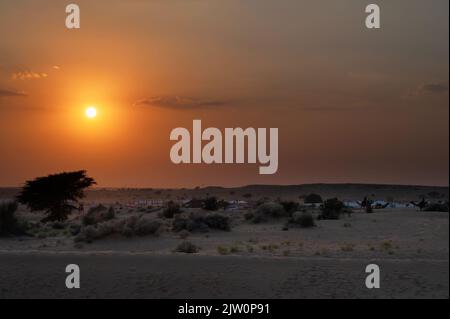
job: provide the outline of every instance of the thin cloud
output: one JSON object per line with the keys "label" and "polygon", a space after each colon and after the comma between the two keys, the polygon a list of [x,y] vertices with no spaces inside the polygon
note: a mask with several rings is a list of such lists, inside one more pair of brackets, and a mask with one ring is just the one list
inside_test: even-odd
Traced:
{"label": "thin cloud", "polygon": [[22,91],[18,91],[5,89],[0,89],[0,97],[24,97],[28,96],[28,94]]}
{"label": "thin cloud", "polygon": [[25,80],[40,79],[47,78],[49,74],[45,73],[41,72],[41,73],[30,71],[24,71],[22,72],[16,72],[11,75],[11,78],[14,80]]}
{"label": "thin cloud", "polygon": [[134,106],[150,106],[166,108],[181,109],[190,109],[197,108],[210,107],[221,106],[227,104],[225,101],[213,100],[204,100],[192,98],[177,96],[159,96],[155,97],[149,98],[139,100],[134,103]]}

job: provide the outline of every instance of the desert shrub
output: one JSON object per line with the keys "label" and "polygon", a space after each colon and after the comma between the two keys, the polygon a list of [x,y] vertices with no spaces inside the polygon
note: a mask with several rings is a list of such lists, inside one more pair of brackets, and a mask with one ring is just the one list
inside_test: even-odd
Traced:
{"label": "desert shrub", "polygon": [[164,217],[167,218],[171,219],[172,218],[176,215],[182,213],[180,206],[172,201],[168,201],[168,206],[164,209],[163,214]]}
{"label": "desert shrub", "polygon": [[230,221],[229,217],[222,214],[214,213],[216,214],[211,214],[206,216],[205,218],[205,222],[208,227],[212,229],[222,230],[226,231],[230,231],[231,230]]}
{"label": "desert shrub", "polygon": [[321,208],[321,213],[319,217],[319,219],[328,220],[334,220],[339,219],[341,214],[342,214],[345,206],[343,202],[340,201],[336,198],[331,198],[333,199],[329,199],[324,202]]}
{"label": "desert shrub", "polygon": [[227,247],[222,246],[218,246],[217,249],[218,253],[221,255],[227,255],[231,252],[230,251]]}
{"label": "desert shrub", "polygon": [[89,209],[88,213],[82,218],[82,224],[85,226],[93,225],[114,219],[115,217],[115,212],[113,207],[111,207],[107,208],[107,207],[101,204],[98,205],[93,207]]}
{"label": "desert shrub", "polygon": [[206,210],[213,211],[217,211],[219,208],[219,203],[216,197],[209,197],[204,200],[203,201],[203,208]]}
{"label": "desert shrub", "polygon": [[268,217],[260,214],[255,214],[251,221],[252,223],[257,224],[266,222],[270,219]]}
{"label": "desert shrub", "polygon": [[193,213],[191,213],[188,218],[186,227],[187,226],[186,230],[190,231],[191,232],[207,232],[210,230],[209,229],[208,225],[207,225],[203,214]]}
{"label": "desert shrub", "polygon": [[246,193],[242,195],[244,198],[249,199],[253,196],[251,193]]}
{"label": "desert shrub", "polygon": [[188,216],[176,216],[172,223],[172,227],[173,231],[178,232],[184,230],[186,230],[190,232],[208,232],[209,228],[205,221],[204,217],[201,215],[192,213]]}
{"label": "desert shrub", "polygon": [[297,225],[303,228],[307,228],[316,226],[315,223],[313,216],[310,212],[295,212],[289,220],[289,224]]}
{"label": "desert shrub", "polygon": [[95,227],[91,225],[90,225],[82,228],[81,232],[76,236],[75,235],[74,241],[75,243],[84,242],[90,243],[94,241],[97,237],[97,232]]}
{"label": "desert shrub", "polygon": [[183,241],[185,242],[180,243],[175,250],[175,252],[188,253],[196,253],[199,251],[199,247],[188,241]]}
{"label": "desert shrub", "polygon": [[313,193],[308,195],[307,195],[304,200],[304,203],[307,204],[314,204],[323,203],[323,201],[322,197],[318,194]]}
{"label": "desert shrub", "polygon": [[124,221],[119,221],[111,220],[109,221],[94,225],[89,225],[82,227],[79,233],[75,236],[74,240],[76,243],[80,242],[84,242],[91,243],[96,240],[104,238],[114,234],[121,234],[122,230],[124,226]]}
{"label": "desert shrub", "polygon": [[269,202],[261,205],[257,208],[254,214],[254,216],[252,220],[254,223],[259,223],[264,222],[270,219],[274,219],[282,217],[287,215],[282,205],[278,203],[273,202]]}
{"label": "desert shrub", "polygon": [[188,220],[189,219],[184,216],[175,216],[175,217],[172,222],[172,230],[175,232],[180,232],[184,230],[188,231],[187,230],[187,226]]}
{"label": "desert shrub", "polygon": [[74,239],[75,242],[88,242],[88,243],[113,235],[121,235],[125,237],[153,235],[158,235],[160,229],[162,225],[159,221],[150,219],[146,217],[131,216],[129,218],[121,220],[111,220],[93,225],[88,225],[81,228],[81,229]]}
{"label": "desert shrub", "polygon": [[122,221],[122,223],[125,225],[123,226],[127,226],[133,229],[134,230],[137,222],[140,217],[135,215],[133,216],[131,216]]}
{"label": "desert shrub", "polygon": [[295,212],[298,211],[299,207],[299,203],[292,201],[281,201],[280,203],[285,211],[287,213],[290,215]]}
{"label": "desert shrub", "polygon": [[436,203],[428,204],[424,209],[424,211],[429,212],[449,212],[449,203],[447,202],[445,203]]}
{"label": "desert shrub", "polygon": [[229,217],[221,214],[216,213],[212,214],[206,214],[192,213],[188,216],[184,215],[175,217],[172,223],[172,231],[177,232],[183,231],[185,230],[189,232],[207,232],[211,229],[215,229],[228,231],[231,229]]}
{"label": "desert shrub", "polygon": [[24,232],[15,214],[18,208],[17,202],[8,202],[0,204],[0,236],[13,235],[18,235]]}
{"label": "desert shrub", "polygon": [[121,235],[127,238],[133,237],[134,236],[134,232],[133,227],[132,229],[129,225],[125,225],[122,227],[121,234]]}
{"label": "desert shrub", "polygon": [[269,202],[259,206],[256,211],[257,214],[262,215],[269,217],[277,218],[282,217],[286,215],[285,212],[284,208],[280,204],[273,202]]}
{"label": "desert shrub", "polygon": [[135,224],[134,233],[139,236],[153,235],[157,235],[162,225],[161,221],[155,220],[151,220],[147,218],[143,217],[142,217],[137,220]]}

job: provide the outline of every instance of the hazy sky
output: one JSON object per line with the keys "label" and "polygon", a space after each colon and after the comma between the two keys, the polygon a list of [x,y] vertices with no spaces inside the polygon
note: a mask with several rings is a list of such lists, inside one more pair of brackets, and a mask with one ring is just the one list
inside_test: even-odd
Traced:
{"label": "hazy sky", "polygon": [[[341,1],[191,0],[145,0],[73,1],[81,7],[81,30],[65,29],[65,7],[69,2],[57,0],[1,0],[0,5],[0,186],[16,186],[31,178],[65,170],[87,169],[101,186],[156,187],[187,187],[200,185],[287,184],[322,182],[351,182],[449,185],[449,41],[449,0]],[[205,127],[279,127],[279,169],[276,175],[258,175],[258,165],[173,165],[169,158],[171,129],[181,126],[191,128],[193,119],[201,119]],[[380,30],[365,29],[365,5],[375,2],[381,6],[382,26]],[[91,121],[84,116],[84,109],[91,104],[98,108],[98,117]]]}

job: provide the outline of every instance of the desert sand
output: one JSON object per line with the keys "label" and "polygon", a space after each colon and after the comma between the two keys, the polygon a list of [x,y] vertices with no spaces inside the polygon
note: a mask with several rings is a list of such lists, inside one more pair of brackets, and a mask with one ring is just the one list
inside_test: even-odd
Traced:
{"label": "desert sand", "polygon": [[[419,212],[415,207],[380,209],[369,215],[359,208],[337,220],[318,220],[314,228],[289,227],[286,231],[282,219],[254,225],[244,219],[245,210],[220,211],[231,218],[232,231],[211,230],[206,232],[181,235],[166,229],[157,236],[148,236],[127,238],[115,235],[88,243],[74,243],[72,235],[57,233],[34,237],[25,236],[0,239],[0,298],[264,298],[449,298],[449,214],[442,212]],[[433,190],[429,188],[403,188],[399,187],[366,189],[353,186],[335,187],[323,184],[320,189],[325,197],[334,195],[349,200],[359,199],[362,194],[373,194],[382,199],[390,195],[403,201],[415,200]],[[155,190],[98,190],[89,192],[85,205],[101,203],[125,206],[155,195]],[[292,197],[300,191],[287,187],[283,190],[253,187],[249,189],[233,190],[214,188],[218,196],[252,192],[254,197]],[[68,290],[65,286],[65,267],[69,264],[78,264],[81,269],[81,289]],[[381,268],[381,289],[367,289],[365,285],[365,267],[373,262]],[[207,189],[163,191],[175,197],[190,196],[194,193],[199,197],[213,194],[212,188]],[[188,254],[173,251],[182,241],[189,241],[199,248],[198,253]],[[117,215],[143,214],[158,218],[158,210],[142,212],[131,206]],[[37,220],[40,216],[28,212],[21,206],[20,215]],[[437,191],[448,197],[448,188],[433,188]],[[3,198],[10,197],[14,190],[2,190]],[[80,218],[76,213],[72,218],[73,223]],[[352,193],[349,188],[358,190]]]}

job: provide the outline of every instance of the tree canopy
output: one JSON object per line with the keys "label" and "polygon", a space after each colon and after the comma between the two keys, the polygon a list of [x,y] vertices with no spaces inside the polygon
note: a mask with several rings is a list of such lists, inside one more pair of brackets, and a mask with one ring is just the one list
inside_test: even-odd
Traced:
{"label": "tree canopy", "polygon": [[73,172],[65,172],[44,177],[39,177],[31,181],[27,181],[17,199],[19,203],[26,205],[32,211],[46,211],[47,215],[42,221],[64,221],[70,213],[75,209],[79,209],[79,200],[84,197],[84,189],[96,184],[94,179],[86,175],[86,171],[82,170]]}
{"label": "tree canopy", "polygon": [[304,203],[309,204],[314,204],[323,203],[323,200],[321,196],[317,194],[313,193],[308,195],[307,195],[304,200]]}

